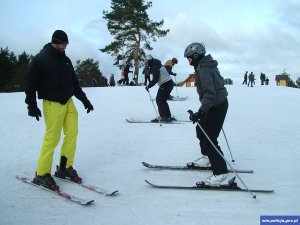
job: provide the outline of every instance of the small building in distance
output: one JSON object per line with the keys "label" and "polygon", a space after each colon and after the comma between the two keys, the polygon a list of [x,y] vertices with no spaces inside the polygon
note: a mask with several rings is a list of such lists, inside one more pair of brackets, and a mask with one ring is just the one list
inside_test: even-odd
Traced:
{"label": "small building in distance", "polygon": [[277,85],[280,86],[288,86],[289,78],[289,76],[284,74],[280,74],[282,75],[276,75],[275,80]]}
{"label": "small building in distance", "polygon": [[179,84],[179,86],[184,87],[194,87],[196,86],[195,75],[196,74],[190,74],[184,81]]}

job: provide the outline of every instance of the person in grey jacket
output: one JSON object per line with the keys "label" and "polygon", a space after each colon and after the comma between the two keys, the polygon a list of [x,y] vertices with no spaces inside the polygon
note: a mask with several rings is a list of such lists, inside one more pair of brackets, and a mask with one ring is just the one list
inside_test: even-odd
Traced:
{"label": "person in grey jacket", "polygon": [[170,122],[174,119],[172,119],[170,109],[167,100],[170,94],[173,89],[174,85],[169,73],[168,72],[158,59],[154,59],[151,55],[147,55],[146,58],[145,62],[150,68],[150,72],[153,76],[153,78],[150,82],[145,88],[147,91],[157,83],[159,86],[158,93],[157,91],[156,101],[158,108],[159,113],[159,117],[152,120],[150,121],[153,122],[157,122],[161,121],[166,122]]}
{"label": "person in grey jacket", "polygon": [[[196,75],[197,90],[201,104],[201,105],[198,111],[190,115],[190,119],[194,122],[198,122],[214,144],[218,149],[221,154],[223,154],[217,140],[223,125],[226,115],[228,107],[228,102],[227,97],[228,93],[224,85],[224,80],[218,69],[218,62],[212,58],[210,54],[206,55],[206,50],[204,45],[200,43],[192,43],[186,47],[184,55],[188,60],[190,65],[194,67]],[[203,156],[193,162],[188,164],[188,166],[211,166],[212,168],[213,175],[202,181],[205,185],[218,186],[227,182],[228,172],[226,162],[216,150],[205,135],[197,125],[196,127],[197,138],[199,139],[200,143],[201,152]]]}

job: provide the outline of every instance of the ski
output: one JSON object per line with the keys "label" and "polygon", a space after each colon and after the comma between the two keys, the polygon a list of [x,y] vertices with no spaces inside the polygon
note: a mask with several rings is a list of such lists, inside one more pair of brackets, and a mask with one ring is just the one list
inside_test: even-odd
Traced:
{"label": "ski", "polygon": [[[146,121],[140,120],[129,119],[127,119],[125,120],[129,123],[146,123],[159,124],[158,120],[157,122]],[[164,121],[160,121],[161,124],[181,124],[180,121],[172,121],[168,122]]]}
{"label": "ski", "polygon": [[105,196],[112,196],[116,194],[117,192],[118,194],[118,190],[110,191],[104,189],[93,185],[87,184],[83,182],[81,183],[77,183],[72,181],[68,178],[62,178],[55,176],[54,176],[56,179],[66,182],[79,185],[80,186],[84,188],[95,192],[101,194]]}
{"label": "ski", "polygon": [[[229,183],[225,185],[217,186],[209,186],[201,184],[200,185],[190,186],[169,185],[161,185],[155,184],[147,180],[145,180],[145,182],[155,188],[168,189],[174,189],[193,190],[205,190],[224,191],[231,191],[248,192],[248,190],[237,186],[237,185],[235,182]],[[253,192],[266,193],[273,193],[274,191],[275,190],[257,189],[250,189],[249,191]]]}
{"label": "ski", "polygon": [[[197,166],[189,167],[185,165],[181,166],[177,166],[163,165],[155,165],[144,162],[142,162],[143,165],[148,168],[154,169],[158,169],[175,170],[211,170],[211,167],[199,167]],[[254,171],[252,170],[246,170],[236,169],[234,170],[238,173],[254,173]],[[233,172],[233,170],[229,169],[228,168],[228,172]]]}
{"label": "ski", "polygon": [[26,177],[24,177],[16,176],[16,178],[26,183],[30,184],[43,190],[45,190],[49,192],[57,195],[65,199],[76,203],[84,206],[89,205],[95,201],[93,200],[85,200],[61,191],[53,191],[40,185],[35,184],[31,181],[33,180]]}
{"label": "ski", "polygon": [[[188,97],[181,97],[177,96],[179,97],[172,97],[171,99],[167,99],[167,101],[184,101],[188,99]],[[151,101],[156,101],[156,99],[155,98],[151,98]]]}

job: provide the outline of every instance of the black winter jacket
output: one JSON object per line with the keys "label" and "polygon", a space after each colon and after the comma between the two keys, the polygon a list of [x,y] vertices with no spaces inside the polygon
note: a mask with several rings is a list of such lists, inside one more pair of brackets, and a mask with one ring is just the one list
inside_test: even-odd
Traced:
{"label": "black winter jacket", "polygon": [[71,61],[65,54],[58,51],[49,43],[44,46],[44,47],[34,58],[31,66],[27,75],[27,78],[25,88],[26,97],[25,102],[30,106],[36,106],[36,91],[38,94],[38,98],[61,103],[62,104],[66,104],[67,102],[73,95],[83,102],[84,105],[87,104],[88,100],[85,94],[80,87]]}

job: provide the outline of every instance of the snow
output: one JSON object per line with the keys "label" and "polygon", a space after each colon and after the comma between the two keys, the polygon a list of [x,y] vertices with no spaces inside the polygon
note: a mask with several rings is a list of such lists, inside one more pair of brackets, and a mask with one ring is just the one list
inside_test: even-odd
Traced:
{"label": "snow", "polygon": [[[274,194],[257,194],[257,199],[253,199],[249,193],[233,192],[173,190],[155,189],[144,183],[145,179],[161,184],[169,184],[192,185],[210,175],[211,172],[152,170],[142,166],[141,161],[158,164],[182,165],[200,156],[199,146],[195,134],[195,124],[189,123],[168,125],[148,124],[128,124],[125,118],[151,119],[156,116],[150,97],[143,87],[88,88],[84,90],[96,109],[87,115],[81,103],[73,97],[79,113],[79,130],[77,152],[74,166],[86,182],[108,189],[119,189],[119,194],[114,197],[105,197],[72,184],[57,182],[62,190],[86,199],[95,199],[95,204],[85,207],[76,204],[17,180],[16,174],[33,178],[45,128],[43,120],[38,122],[33,118],[28,116],[23,93],[0,93],[1,110],[0,115],[1,126],[0,131],[1,140],[0,174],[3,179],[0,185],[0,225],[30,225],[34,224],[79,225],[85,224],[92,225],[213,225],[219,224],[246,225],[260,224],[260,215],[299,215],[300,210],[299,167],[300,153],[299,149],[300,131],[299,103],[300,91],[292,88],[258,85],[253,88],[237,85],[227,86],[229,94],[229,109],[224,128],[233,156],[236,161],[234,167],[241,169],[253,169],[255,174],[239,174],[249,188],[274,189]],[[172,113],[179,119],[187,120],[187,109],[197,110],[200,106],[195,88],[178,88],[179,97],[189,96],[188,100],[179,102],[169,102]],[[222,132],[219,141],[227,159],[232,161]],[[54,155],[53,172],[59,161],[59,145]],[[156,96],[157,86],[150,90],[152,98]],[[171,94],[177,96],[175,88]]]}

